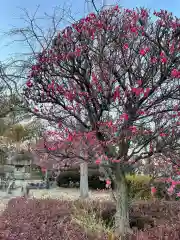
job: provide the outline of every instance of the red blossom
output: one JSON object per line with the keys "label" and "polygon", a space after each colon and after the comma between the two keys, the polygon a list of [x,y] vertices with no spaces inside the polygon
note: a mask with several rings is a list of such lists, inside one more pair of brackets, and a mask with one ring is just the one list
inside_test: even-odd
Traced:
{"label": "red blossom", "polygon": [[136,133],[137,131],[137,127],[136,126],[132,126],[128,128],[133,132],[131,133]]}
{"label": "red blossom", "polygon": [[39,112],[38,108],[35,107],[34,110],[34,112]]}
{"label": "red blossom", "polygon": [[101,163],[101,159],[97,159],[95,162],[96,164],[100,164]]}
{"label": "red blossom", "polygon": [[167,135],[165,133],[161,133],[159,134],[161,137],[165,137]]}
{"label": "red blossom", "polygon": [[138,113],[140,115],[144,115],[145,113],[145,111],[141,110],[139,110]]}
{"label": "red blossom", "polygon": [[123,47],[126,51],[129,47],[129,46],[126,42],[123,46]]}
{"label": "red blossom", "polygon": [[151,187],[151,193],[154,194],[158,191],[157,190],[155,187]]}
{"label": "red blossom", "polygon": [[108,178],[106,181],[106,185],[109,186],[111,185],[111,182]]}
{"label": "red blossom", "polygon": [[121,118],[127,121],[129,118],[128,114],[127,113],[123,113],[121,116]]}
{"label": "red blossom", "polygon": [[144,88],[144,96],[147,97],[148,97],[150,90],[150,88],[146,88],[145,90]]}
{"label": "red blossom", "polygon": [[118,87],[120,86],[116,87],[114,93],[113,99],[115,102],[117,98],[118,100],[120,97],[120,87]]}
{"label": "red blossom", "polygon": [[132,88],[132,92],[136,94],[138,97],[143,91],[143,89],[141,88]]}
{"label": "red blossom", "polygon": [[155,64],[156,62],[157,64],[157,58],[156,57],[152,57],[151,59],[151,63]]}
{"label": "red blossom", "polygon": [[139,52],[140,55],[145,56],[146,54],[146,50],[145,49],[141,49]]}
{"label": "red blossom", "polygon": [[162,57],[161,60],[162,63],[167,63],[167,58],[166,57]]}
{"label": "red blossom", "polygon": [[32,87],[33,85],[33,84],[29,79],[26,83],[27,88],[28,87]]}
{"label": "red blossom", "polygon": [[171,77],[178,78],[180,77],[180,71],[176,70],[178,69],[173,69],[171,72]]}

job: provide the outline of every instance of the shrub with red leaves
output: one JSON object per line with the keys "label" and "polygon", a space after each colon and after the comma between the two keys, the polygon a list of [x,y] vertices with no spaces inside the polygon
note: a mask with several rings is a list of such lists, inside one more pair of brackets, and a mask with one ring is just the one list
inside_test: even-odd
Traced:
{"label": "shrub with red leaves", "polygon": [[[146,202],[137,204],[133,204],[130,210],[130,222],[132,227],[134,227],[133,231],[134,231],[132,235],[127,238],[129,240],[155,240],[159,239],[164,240],[180,240],[180,206],[178,202],[174,201],[170,202],[163,201],[151,202],[150,201]],[[100,203],[100,207],[102,210],[101,214],[103,219],[106,220],[112,218],[115,212],[115,205],[108,203]]]}
{"label": "shrub with red leaves", "polygon": [[46,199],[41,200],[35,199],[15,198],[9,202],[8,206],[0,218],[0,239],[7,240],[61,240],[88,240],[93,239],[96,237],[87,235],[85,231],[81,227],[71,221],[71,208],[70,203],[63,201],[54,200]]}
{"label": "shrub with red leaves", "polygon": [[[48,199],[40,199],[42,200],[35,199],[15,198],[10,201],[7,208],[0,218],[0,239],[5,240],[73,240],[106,240],[109,238],[105,235],[101,236],[91,235],[76,223],[72,221],[71,216],[72,210],[72,202]],[[133,227],[133,234],[126,239],[129,240],[155,240],[159,239],[166,240],[180,240],[180,205],[176,202],[164,202],[160,201],[154,202],[148,202],[138,203],[132,205],[130,212],[131,225]],[[90,208],[91,209],[95,210],[98,218],[98,212],[106,223],[111,220],[115,212],[115,205],[110,202],[81,202],[80,208],[84,208],[89,209],[88,213],[91,214]]]}

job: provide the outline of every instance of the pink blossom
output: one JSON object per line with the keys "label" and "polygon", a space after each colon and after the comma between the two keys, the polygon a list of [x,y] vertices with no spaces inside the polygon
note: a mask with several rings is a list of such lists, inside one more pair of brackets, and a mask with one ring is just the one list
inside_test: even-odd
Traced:
{"label": "pink blossom", "polygon": [[38,112],[39,111],[38,108],[35,107],[34,110],[34,112]]}
{"label": "pink blossom", "polygon": [[143,56],[144,56],[148,53],[150,49],[147,47],[145,48],[140,49],[139,54]]}
{"label": "pink blossom", "polygon": [[145,49],[141,49],[139,52],[140,55],[145,56],[146,54],[146,53]]}
{"label": "pink blossom", "polygon": [[156,57],[152,57],[151,59],[151,63],[155,64],[156,62],[157,64],[157,58]]}
{"label": "pink blossom", "polygon": [[117,5],[113,8],[115,11],[119,11],[119,6]]}
{"label": "pink blossom", "polygon": [[155,187],[151,187],[151,193],[154,194],[157,192],[156,188]]}
{"label": "pink blossom", "polygon": [[137,33],[137,27],[131,27],[131,32],[133,33]]}
{"label": "pink blossom", "polygon": [[120,97],[120,90],[119,85],[117,88],[116,86],[114,93],[113,99],[115,102],[117,98],[118,100]]}
{"label": "pink blossom", "polygon": [[129,47],[129,46],[126,42],[123,47],[126,51]]}
{"label": "pink blossom", "polygon": [[70,135],[69,133],[68,138],[67,140],[71,142],[73,139],[73,137],[71,133]]}
{"label": "pink blossom", "polygon": [[26,83],[27,87],[32,87],[33,85],[31,81],[29,79]]}
{"label": "pink blossom", "polygon": [[172,195],[174,190],[174,186],[173,185],[167,189],[169,195]]}
{"label": "pink blossom", "polygon": [[132,92],[136,94],[137,96],[141,94],[143,91],[143,89],[141,88],[132,88]]}
{"label": "pink blossom", "polygon": [[136,133],[137,131],[137,127],[135,126],[130,126],[129,129],[133,132],[131,133]]}
{"label": "pink blossom", "polygon": [[175,77],[175,78],[179,76],[180,76],[180,71],[176,70],[178,69],[173,69],[171,72],[171,77]]}
{"label": "pink blossom", "polygon": [[97,159],[95,162],[96,164],[100,164],[101,163],[101,159]]}
{"label": "pink blossom", "polygon": [[160,55],[162,57],[166,56],[165,55],[164,52],[161,52]]}
{"label": "pink blossom", "polygon": [[162,63],[167,63],[167,58],[166,57],[162,57],[161,60]]}
{"label": "pink blossom", "polygon": [[122,118],[127,121],[129,118],[128,114],[127,113],[123,113],[121,116],[121,118]]}
{"label": "pink blossom", "polygon": [[145,111],[141,110],[139,110],[138,113],[140,115],[144,115],[145,113]]}
{"label": "pink blossom", "polygon": [[121,161],[118,159],[113,159],[112,162],[115,163],[119,163]]}
{"label": "pink blossom", "polygon": [[146,88],[145,90],[144,88],[144,96],[147,97],[148,97],[150,90],[150,88]]}
{"label": "pink blossom", "polygon": [[106,181],[106,185],[109,186],[111,185],[111,182],[108,178]]}
{"label": "pink blossom", "polygon": [[165,137],[167,135],[165,133],[161,133],[159,134],[161,137]]}
{"label": "pink blossom", "polygon": [[180,198],[180,192],[179,192],[176,194],[178,198],[179,196]]}

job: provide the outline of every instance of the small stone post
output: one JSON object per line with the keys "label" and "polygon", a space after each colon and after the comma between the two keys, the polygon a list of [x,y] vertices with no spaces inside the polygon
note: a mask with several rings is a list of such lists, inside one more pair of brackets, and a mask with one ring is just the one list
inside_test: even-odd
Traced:
{"label": "small stone post", "polygon": [[85,162],[84,162],[80,164],[80,197],[84,199],[89,197],[89,193],[88,180],[88,164]]}

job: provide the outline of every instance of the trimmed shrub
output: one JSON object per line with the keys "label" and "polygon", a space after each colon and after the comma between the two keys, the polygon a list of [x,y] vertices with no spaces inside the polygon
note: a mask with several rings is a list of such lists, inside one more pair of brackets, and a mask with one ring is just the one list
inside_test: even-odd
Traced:
{"label": "trimmed shrub", "polygon": [[[110,239],[117,240],[114,236],[114,222],[115,206],[112,202],[92,201],[77,201],[73,202],[44,199],[39,200],[35,199],[15,198],[9,202],[7,208],[0,217],[0,239],[5,240],[51,240],[73,240],[108,240]],[[126,240],[155,240],[160,239],[164,240],[168,239],[175,240],[180,240],[180,206],[178,202],[164,202],[162,201],[150,202],[145,202],[133,205],[130,210],[130,224],[133,230],[133,234],[128,236]]]}
{"label": "trimmed shrub", "polygon": [[72,221],[71,213],[72,211],[71,203],[66,201],[61,201],[49,199],[40,199],[42,200],[35,199],[15,198],[9,202],[7,208],[4,212],[0,218],[0,239],[7,240],[51,240],[49,239],[56,240],[72,240],[82,240],[107,239],[105,238],[98,238],[98,236],[90,235],[80,226],[76,223]]}

